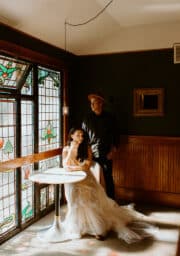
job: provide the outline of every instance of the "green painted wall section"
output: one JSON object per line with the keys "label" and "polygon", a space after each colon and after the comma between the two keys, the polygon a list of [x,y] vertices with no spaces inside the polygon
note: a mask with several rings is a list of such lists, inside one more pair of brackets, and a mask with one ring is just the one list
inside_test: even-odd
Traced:
{"label": "green painted wall section", "polygon": [[[134,52],[114,54],[87,56],[83,56],[77,57],[76,63],[73,75],[73,82],[70,86],[70,126],[80,123],[83,117],[89,109],[89,104],[87,100],[87,93],[100,90],[105,95],[107,102],[106,108],[114,112],[118,120],[119,126],[119,131],[121,134],[144,135],[180,136],[180,122],[179,118],[180,104],[180,64],[173,64],[173,49],[165,49],[163,50],[156,50],[140,52]],[[133,88],[157,88],[161,87],[165,89],[165,104],[164,109],[165,113],[164,117],[133,117]]]}

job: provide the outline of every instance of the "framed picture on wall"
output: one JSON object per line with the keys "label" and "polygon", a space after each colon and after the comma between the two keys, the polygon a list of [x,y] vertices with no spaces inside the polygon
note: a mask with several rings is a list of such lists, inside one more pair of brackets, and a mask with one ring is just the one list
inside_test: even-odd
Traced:
{"label": "framed picture on wall", "polygon": [[133,94],[133,115],[137,117],[140,116],[163,116],[164,114],[164,88],[135,88]]}

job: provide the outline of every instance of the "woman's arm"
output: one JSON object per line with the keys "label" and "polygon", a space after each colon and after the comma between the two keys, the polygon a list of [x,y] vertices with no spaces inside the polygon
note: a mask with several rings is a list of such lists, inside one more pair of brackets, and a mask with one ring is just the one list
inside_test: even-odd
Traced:
{"label": "woman's arm", "polygon": [[82,162],[78,161],[75,157],[75,152],[73,152],[73,149],[65,147],[63,150],[62,155],[63,163],[63,167],[70,171],[83,170],[89,170],[90,167],[92,163],[92,152],[89,146],[88,149],[88,158]]}
{"label": "woman's arm", "polygon": [[82,170],[89,170],[91,165],[92,165],[92,152],[90,147],[88,147],[88,158],[81,163],[79,164],[82,166]]}
{"label": "woman's arm", "polygon": [[77,147],[76,145],[72,143],[71,146],[63,148],[62,155],[62,161],[63,167],[67,169],[68,171],[72,171],[81,170],[83,169],[79,162],[76,158],[77,154]]}
{"label": "woman's arm", "polygon": [[70,168],[68,167],[73,166],[78,164],[76,159],[75,158],[74,154],[76,153],[74,151],[73,153],[73,148],[71,147],[64,147],[62,153],[62,163],[64,168]]}

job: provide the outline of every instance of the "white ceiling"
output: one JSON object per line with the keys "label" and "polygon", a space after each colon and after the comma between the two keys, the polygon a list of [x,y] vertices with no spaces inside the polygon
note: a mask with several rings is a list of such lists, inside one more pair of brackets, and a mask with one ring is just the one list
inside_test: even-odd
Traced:
{"label": "white ceiling", "polygon": [[[78,55],[104,53],[118,52],[151,49],[166,48],[172,47],[173,43],[180,42],[180,0],[113,0],[106,10],[94,20],[85,25],[73,27],[66,25],[66,32],[67,39],[66,44],[66,49],[71,52]],[[65,50],[65,21],[75,24],[85,22],[99,13],[110,0],[0,0],[0,21],[26,33]]]}

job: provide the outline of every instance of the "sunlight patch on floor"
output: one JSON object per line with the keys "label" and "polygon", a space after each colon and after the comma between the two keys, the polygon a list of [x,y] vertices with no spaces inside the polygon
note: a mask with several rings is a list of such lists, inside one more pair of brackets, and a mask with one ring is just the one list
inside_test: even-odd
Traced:
{"label": "sunlight patch on floor", "polygon": [[[97,241],[94,237],[88,236],[81,239],[72,240],[64,242],[58,243],[48,243],[43,241],[39,239],[37,235],[44,227],[48,226],[53,223],[54,215],[54,211],[48,215],[32,225],[5,243],[1,245],[0,250],[0,255],[3,256],[43,256],[82,256],[80,255],[89,256],[175,256],[176,254],[177,245],[178,237],[179,233],[178,228],[169,226],[158,226],[157,224],[157,229],[152,229],[153,234],[153,238],[151,239],[148,238],[142,241],[135,243],[129,245],[121,240],[117,239],[116,234],[110,234],[105,241]],[[172,212],[164,212],[153,210],[148,216],[158,219],[163,220],[171,220],[176,221],[180,220],[180,213]],[[62,206],[61,211],[62,216],[64,217],[67,208]]]}

